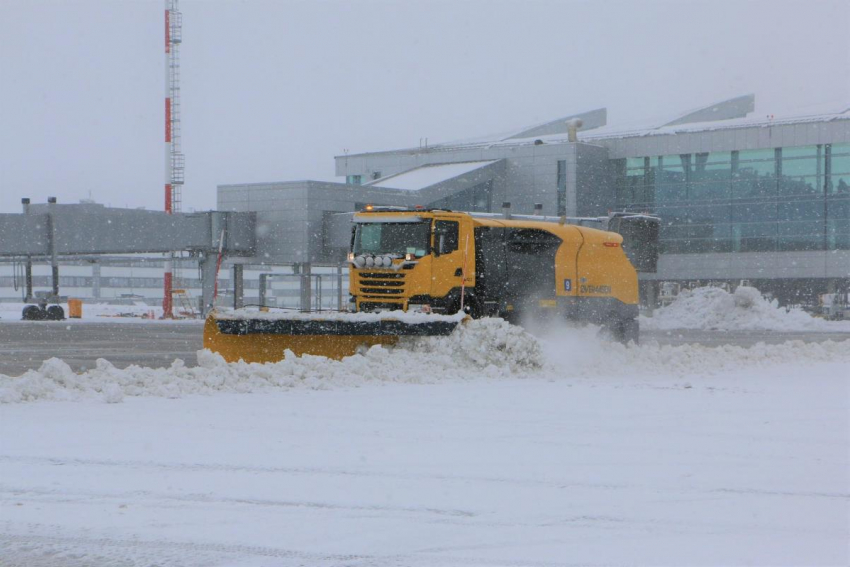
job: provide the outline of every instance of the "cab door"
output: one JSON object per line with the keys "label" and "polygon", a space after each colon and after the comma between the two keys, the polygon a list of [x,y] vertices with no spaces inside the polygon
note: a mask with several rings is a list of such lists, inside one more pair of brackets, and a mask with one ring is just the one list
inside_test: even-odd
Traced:
{"label": "cab door", "polygon": [[[432,231],[432,248],[433,252],[431,286],[431,297],[437,299],[445,297],[452,289],[461,287],[463,271],[463,243],[461,243],[461,236],[460,221],[453,219],[438,219],[434,220]],[[467,267],[468,278],[471,267]]]}

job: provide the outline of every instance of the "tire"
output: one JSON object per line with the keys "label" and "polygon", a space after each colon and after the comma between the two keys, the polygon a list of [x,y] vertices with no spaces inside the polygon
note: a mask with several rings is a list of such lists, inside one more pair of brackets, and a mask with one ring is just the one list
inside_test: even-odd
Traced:
{"label": "tire", "polygon": [[38,306],[34,305],[28,305],[23,308],[22,313],[22,320],[40,320],[45,319],[46,313],[41,310]]}
{"label": "tire", "polygon": [[636,345],[640,344],[639,340],[640,334],[640,328],[638,319],[630,319],[621,321],[622,335],[621,343],[626,344],[632,342]]}
{"label": "tire", "polygon": [[639,321],[636,319],[617,319],[605,324],[600,330],[599,336],[609,340],[613,340],[625,345],[630,343],[639,344]]}
{"label": "tire", "polygon": [[46,319],[51,320],[57,321],[65,319],[65,315],[64,310],[61,306],[57,305],[52,305],[47,308],[46,313]]}

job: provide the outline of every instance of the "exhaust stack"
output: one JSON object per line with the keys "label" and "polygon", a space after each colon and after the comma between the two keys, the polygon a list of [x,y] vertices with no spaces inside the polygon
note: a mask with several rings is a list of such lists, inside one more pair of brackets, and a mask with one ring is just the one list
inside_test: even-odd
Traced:
{"label": "exhaust stack", "polygon": [[511,212],[510,211],[511,207],[511,203],[509,202],[503,202],[502,204],[503,216],[505,220],[510,220],[511,216]]}
{"label": "exhaust stack", "polygon": [[583,121],[578,118],[574,118],[567,121],[568,135],[568,142],[577,142],[577,132],[579,128],[583,126]]}

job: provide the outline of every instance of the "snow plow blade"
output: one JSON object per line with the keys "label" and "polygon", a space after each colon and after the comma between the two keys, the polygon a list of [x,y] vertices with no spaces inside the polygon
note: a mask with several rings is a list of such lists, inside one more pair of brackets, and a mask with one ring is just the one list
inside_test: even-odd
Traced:
{"label": "snow plow blade", "polygon": [[402,337],[448,336],[462,320],[456,317],[427,316],[405,321],[398,317],[377,315],[367,318],[338,314],[323,318],[320,313],[313,317],[306,317],[302,315],[271,317],[266,313],[258,313],[258,317],[231,317],[213,312],[207,317],[204,329],[204,348],[220,354],[228,363],[240,361],[263,363],[282,361],[287,349],[297,356],[307,354],[321,356],[338,360],[356,354],[358,349],[375,345],[393,345]]}

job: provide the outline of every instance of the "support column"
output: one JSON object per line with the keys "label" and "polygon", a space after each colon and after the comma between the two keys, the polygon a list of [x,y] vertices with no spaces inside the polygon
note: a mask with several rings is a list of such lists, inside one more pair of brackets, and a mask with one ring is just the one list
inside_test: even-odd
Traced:
{"label": "support column", "polygon": [[234,295],[233,304],[234,309],[238,309],[244,307],[244,287],[243,264],[234,264],[232,268],[233,291]]}
{"label": "support column", "polygon": [[30,256],[28,256],[26,261],[25,270],[25,279],[26,295],[25,302],[28,303],[33,300],[33,289],[32,260]]}
{"label": "support column", "polygon": [[268,275],[270,274],[263,273],[259,275],[259,304],[262,308],[266,306],[267,283]]}
{"label": "support column", "polygon": [[303,263],[300,267],[300,297],[301,311],[306,312],[311,312],[312,292],[311,285],[312,281],[311,274],[311,263]]}
{"label": "support column", "polygon": [[56,197],[48,197],[48,225],[49,247],[51,266],[52,294],[55,299],[59,294],[59,272],[57,255],[55,206],[56,202]]}
{"label": "support column", "polygon": [[93,283],[92,288],[92,294],[93,298],[98,299],[101,297],[101,266],[98,261],[92,264],[92,279]]}
{"label": "support column", "polygon": [[647,314],[651,316],[658,305],[657,301],[658,294],[658,290],[659,282],[652,280],[645,282],[647,283],[646,292],[646,300]]}
{"label": "support column", "polygon": [[58,298],[59,294],[59,269],[58,265],[51,265],[52,287],[52,295]]}
{"label": "support column", "polygon": [[[32,301],[33,295],[32,260],[31,256],[27,256],[25,266],[25,297],[24,302],[28,303]],[[21,201],[24,214],[29,214],[30,200],[29,198],[22,198]]]}
{"label": "support column", "polygon": [[217,267],[217,254],[213,253],[203,253],[199,261],[199,266],[201,271],[202,295],[202,312],[205,317],[213,308],[215,285],[215,279]]}

